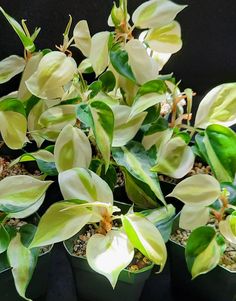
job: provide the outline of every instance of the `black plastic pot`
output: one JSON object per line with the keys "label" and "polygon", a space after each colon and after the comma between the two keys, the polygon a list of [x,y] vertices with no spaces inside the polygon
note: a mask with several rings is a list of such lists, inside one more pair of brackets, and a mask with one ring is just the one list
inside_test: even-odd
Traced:
{"label": "black plastic pot", "polygon": [[72,253],[73,243],[74,237],[63,243],[67,251],[74,275],[78,298],[78,300],[89,301],[121,301],[125,300],[134,301],[138,301],[142,292],[145,282],[149,277],[152,271],[153,265],[147,267],[139,271],[135,272],[131,272],[125,269],[121,273],[118,279],[118,281],[114,290],[108,280],[104,276],[99,274],[92,270],[88,264],[86,259],[82,257],[74,256]]}
{"label": "black plastic pot", "polygon": [[[43,254],[38,258],[38,262],[32,278],[26,293],[26,296],[34,300],[42,296],[46,295],[48,283],[48,279],[51,251],[52,247],[48,252]],[[15,288],[13,277],[9,267],[4,270],[0,272],[0,284],[1,292],[0,301],[20,301],[24,300],[18,294]],[[0,257],[1,264],[6,263],[6,256],[4,252]]]}
{"label": "black plastic pot", "polygon": [[[191,280],[191,276],[187,268],[185,257],[185,250],[183,247],[172,241],[169,241],[168,246],[168,251],[170,264],[171,284],[172,290],[175,297],[182,301],[186,300],[197,301],[236,301],[236,273],[228,270],[220,266],[218,266],[213,270],[206,274],[199,276],[193,280]],[[178,216],[174,223],[173,228],[174,232],[178,227]]]}

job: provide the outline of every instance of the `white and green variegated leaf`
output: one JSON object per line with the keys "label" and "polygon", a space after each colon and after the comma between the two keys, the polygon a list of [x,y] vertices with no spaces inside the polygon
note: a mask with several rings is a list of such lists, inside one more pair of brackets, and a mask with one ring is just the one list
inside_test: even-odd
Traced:
{"label": "white and green variegated leaf", "polygon": [[188,268],[191,274],[193,279],[202,274],[204,274],[215,268],[219,263],[221,257],[225,249],[225,245],[223,237],[217,234],[213,228],[208,226],[203,226],[198,228],[193,231],[188,239],[187,244],[185,250],[185,255]]}
{"label": "white and green variegated leaf", "polygon": [[25,101],[30,98],[32,94],[31,94],[27,88],[26,83],[26,82],[36,71],[38,67],[39,63],[43,56],[43,53],[41,52],[37,52],[39,53],[34,53],[28,60],[26,64],[25,68],[23,72],[18,91],[18,98],[23,101]]}
{"label": "white and green variegated leaf", "polygon": [[178,137],[173,137],[175,138],[170,139],[167,143],[162,146],[158,154],[158,160],[156,165],[152,167],[151,171],[156,172],[170,176],[174,178],[181,178],[187,174],[192,168],[194,164],[195,158],[194,154],[191,148],[185,142],[182,138]]}
{"label": "white and green variegated leaf", "polygon": [[52,51],[43,56],[39,63],[38,67],[35,73],[26,81],[26,85],[29,91],[34,95],[40,98],[45,99],[52,99],[59,98],[63,96],[64,92],[63,86],[65,85],[73,79],[74,75],[77,71],[77,66],[75,60],[71,57],[66,56],[64,53],[57,51]]}
{"label": "white and green variegated leaf", "polygon": [[231,215],[226,218],[226,220],[224,220],[220,221],[219,226],[220,233],[224,236],[226,240],[233,244],[236,244],[236,217],[235,210]]}
{"label": "white and green variegated leaf", "polygon": [[90,105],[82,104],[77,107],[77,117],[84,123],[92,129],[98,147],[102,155],[105,162],[106,170],[108,169],[110,160],[111,144],[112,144],[114,127],[114,116],[112,111],[110,107],[102,101],[93,101]]}
{"label": "white and green variegated leaf", "polygon": [[89,59],[92,65],[94,71],[96,75],[96,77],[100,75],[106,68],[108,65],[108,44],[110,36],[110,32],[106,31],[97,33],[92,37],[91,42],[91,48],[89,56]]}
{"label": "white and green variegated leaf", "polygon": [[178,51],[182,48],[181,31],[181,29],[179,23],[175,21],[172,22],[162,27],[154,28],[149,30],[146,37],[145,36],[145,41],[152,50],[157,52],[164,53],[174,53]]}
{"label": "white and green variegated leaf", "polygon": [[131,118],[140,113],[153,106],[166,100],[166,95],[164,94],[152,93],[149,93],[142,95],[135,99],[135,100],[132,106],[130,114],[130,118]]}
{"label": "white and green variegated leaf", "polygon": [[6,216],[9,218],[17,218],[22,219],[30,216],[34,213],[40,208],[44,201],[45,197],[45,192],[34,204],[27,208],[23,210],[18,212],[10,213]]}
{"label": "white and green variegated leaf", "polygon": [[204,144],[209,160],[210,165],[214,173],[216,178],[221,182],[233,182],[236,172],[236,133],[229,128],[223,126],[221,125],[213,124],[206,127],[205,134],[203,140]]}
{"label": "white and green variegated leaf", "polygon": [[102,202],[106,203],[113,204],[113,195],[111,190],[106,182],[93,172],[87,169],[83,168],[74,168],[63,172],[59,174],[59,183],[62,194],[65,199],[78,199],[83,200],[87,202]]}
{"label": "white and green variegated leaf", "polygon": [[209,207],[199,206],[184,205],[181,211],[179,225],[180,228],[188,230],[193,230],[201,226],[202,226],[206,225],[209,220],[210,215],[210,211]]}
{"label": "white and green variegated leaf", "polygon": [[20,113],[12,111],[0,111],[0,131],[3,139],[7,146],[12,149],[21,149],[26,141],[27,121],[25,117],[25,116]]}
{"label": "white and green variegated leaf", "polygon": [[0,210],[7,213],[12,213],[21,211],[26,209],[31,206],[39,200],[46,191],[49,186],[53,181],[41,181],[34,178],[30,176],[24,175],[20,175],[16,176],[7,177],[0,181]]}
{"label": "white and green variegated leaf", "polygon": [[36,103],[30,111],[28,115],[27,122],[28,120],[28,129],[31,134],[32,137],[35,141],[38,147],[40,147],[44,141],[44,138],[41,137],[35,134],[34,133],[35,130],[39,130],[43,127],[41,125],[40,127],[39,121],[40,117],[47,108],[47,107],[44,100],[41,99]]}
{"label": "white and green variegated leaf", "polygon": [[147,112],[142,112],[137,114],[131,118],[129,118],[131,112],[131,108],[129,106],[121,105],[117,105],[112,107],[112,109],[114,116],[114,131],[112,145],[114,147],[124,146],[126,144],[134,137],[140,128],[147,114]]}
{"label": "white and green variegated leaf", "polygon": [[145,2],[138,7],[135,11],[132,16],[132,20],[135,26],[142,29],[147,28],[155,28],[163,26],[168,24],[172,22],[178,13],[183,10],[186,6],[187,5],[179,5],[174,3],[174,2],[167,0],[151,0]]}
{"label": "white and green variegated leaf", "polygon": [[[35,50],[35,46],[33,42],[33,38],[28,36],[27,36],[22,27],[18,22],[4,11],[2,7],[0,7],[0,10],[9,23],[20,39],[24,47],[27,51],[32,52]],[[37,30],[36,28],[36,31],[39,31],[39,29]]]}
{"label": "white and green variegated leaf", "polygon": [[149,56],[145,47],[140,41],[136,39],[131,39],[125,46],[125,50],[127,51],[128,55],[128,62],[138,83],[140,84],[144,84],[144,83],[157,78],[159,70],[159,68],[156,62],[153,58]]}
{"label": "white and green variegated leaf", "polygon": [[218,199],[221,193],[221,188],[219,182],[212,176],[204,174],[199,174],[187,178],[178,183],[173,190],[168,196],[171,196],[176,198],[188,205],[195,206],[199,207],[200,205],[205,207],[210,205]]}
{"label": "white and green variegated leaf", "polygon": [[25,296],[26,290],[31,279],[36,265],[37,264],[38,252],[35,250],[31,250],[23,245],[21,238],[20,233],[17,234],[11,241],[8,247],[7,254],[10,266],[12,267],[12,273],[17,291],[20,296],[26,300],[31,301],[31,299],[29,299]]}
{"label": "white and green variegated leaf", "polygon": [[6,251],[10,242],[10,237],[8,233],[3,224],[0,224],[0,254],[1,254]]}
{"label": "white and green variegated leaf", "polygon": [[87,58],[83,60],[82,61],[79,65],[78,67],[78,71],[82,73],[91,73],[93,72],[92,65],[89,59]]}
{"label": "white and green variegated leaf", "polygon": [[80,207],[80,205],[73,204],[65,201],[56,203],[51,206],[42,217],[40,221],[34,238],[30,246],[30,248],[41,246],[45,246],[54,243],[60,242],[64,240],[68,239],[80,231],[83,226],[88,223],[92,215],[92,211],[84,207]]}
{"label": "white and green variegated leaf", "polygon": [[134,249],[128,238],[126,234],[116,230],[111,230],[105,236],[100,234],[96,234],[91,237],[88,242],[86,250],[86,256],[90,267],[98,273],[104,275],[110,282],[114,290],[120,273],[132,260],[134,255]]}
{"label": "white and green variegated leaf", "polygon": [[73,32],[73,35],[76,47],[82,52],[84,56],[88,57],[90,53],[91,45],[91,37],[87,21],[85,20],[80,20],[76,25]]}
{"label": "white and green variegated leaf", "polygon": [[113,148],[112,151],[113,157],[118,165],[122,166],[127,169],[130,174],[142,182],[148,185],[153,192],[160,201],[165,204],[165,202],[159,183],[158,178],[156,174],[151,172],[150,170],[155,161],[156,158],[151,158],[145,150],[143,146],[139,143],[133,141],[126,145],[127,146]]}
{"label": "white and green variegated leaf", "polygon": [[[172,129],[168,129],[163,131],[162,131],[149,135],[145,135],[143,138],[142,143],[146,150],[150,149],[155,144],[158,150],[159,151],[163,145],[165,145],[170,139],[173,133],[173,131]],[[159,157],[158,154],[157,157]]]}
{"label": "white and green variegated leaf", "polygon": [[41,149],[35,152],[29,153],[25,153],[11,162],[10,166],[12,166],[20,162],[26,162],[30,161],[39,160],[47,162],[54,162],[54,155],[50,152],[46,150],[42,149],[41,151]]}
{"label": "white and green variegated leaf", "polygon": [[75,111],[76,105],[61,105],[59,106],[53,107],[45,111],[40,117],[38,121],[42,129],[40,130],[35,131],[35,135],[37,134],[42,136],[51,141],[55,141],[57,138],[62,129],[68,124],[74,125],[76,122],[76,113]]}
{"label": "white and green variegated leaf", "polygon": [[8,81],[16,75],[20,73],[24,70],[25,65],[25,61],[23,58],[16,55],[12,55],[0,61],[0,84],[4,83]]}
{"label": "white and green variegated leaf", "polygon": [[196,116],[195,123],[195,127],[205,128],[209,125],[214,123],[223,125],[229,127],[236,123],[236,83],[229,83],[223,84],[218,86],[213,89],[204,97],[200,103]]}
{"label": "white and green variegated leaf", "polygon": [[159,231],[152,222],[142,217],[138,214],[132,213],[134,214],[128,214],[122,217],[122,221],[123,227],[127,235],[134,247],[138,249],[142,254],[148,258],[154,263],[160,266],[160,270],[163,270],[167,257],[167,252],[165,244],[163,239]]}
{"label": "white and green variegated leaf", "polygon": [[54,153],[56,166],[59,173],[60,172],[70,169],[74,167],[81,167],[88,168],[90,164],[92,156],[92,151],[89,140],[82,130],[75,128],[71,125],[66,125],[63,129],[59,135],[55,144]]}

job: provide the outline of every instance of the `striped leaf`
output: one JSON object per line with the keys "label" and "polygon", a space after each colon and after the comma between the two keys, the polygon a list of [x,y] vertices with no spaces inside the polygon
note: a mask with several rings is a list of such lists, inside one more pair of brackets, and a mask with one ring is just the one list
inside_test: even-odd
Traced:
{"label": "striped leaf", "polygon": [[127,146],[113,148],[112,151],[113,156],[118,165],[123,167],[134,177],[138,180],[148,185],[149,187],[160,201],[165,204],[165,201],[162,193],[160,187],[157,175],[150,171],[151,168],[155,162],[156,158],[153,157],[146,152],[144,148],[140,143],[133,141],[126,145]]}

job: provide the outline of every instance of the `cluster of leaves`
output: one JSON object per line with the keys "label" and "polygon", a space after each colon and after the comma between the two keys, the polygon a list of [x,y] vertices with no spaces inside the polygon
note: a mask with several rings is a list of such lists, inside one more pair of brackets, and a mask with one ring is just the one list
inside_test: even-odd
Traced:
{"label": "cluster of leaves", "polygon": [[[39,30],[30,35],[25,23],[19,24],[1,8],[2,12],[21,40],[24,47],[24,58],[13,55],[0,62],[0,83],[4,83],[17,74],[23,72],[18,91],[12,93],[0,99],[0,131],[5,144],[12,149],[20,149],[31,141],[35,141],[38,149],[31,153],[25,153],[13,162],[36,161],[41,172],[46,176],[57,176],[64,200],[51,206],[42,218],[38,229],[29,249],[68,239],[89,223],[98,223],[106,235],[96,234],[89,242],[87,252],[88,261],[92,268],[106,276],[114,287],[120,272],[132,259],[134,246],[155,263],[163,267],[166,259],[166,252],[163,239],[158,230],[143,217],[150,217],[153,223],[153,217],[159,216],[158,221],[168,220],[174,215],[173,208],[167,205],[160,187],[158,174],[162,174],[181,180],[193,167],[196,154],[210,165],[215,177],[207,176],[197,176],[184,180],[178,184],[171,195],[182,200],[185,204],[181,217],[181,226],[194,228],[206,221],[212,211],[208,208],[219,198],[223,200],[219,182],[230,182],[227,187],[233,188],[233,183],[236,170],[235,155],[235,133],[227,128],[236,122],[235,97],[236,83],[220,85],[208,93],[199,106],[194,125],[190,125],[193,93],[190,88],[181,92],[173,76],[159,74],[170,55],[178,51],[182,46],[180,25],[174,20],[176,16],[185,6],[176,4],[168,0],[152,0],[145,2],[136,9],[131,18],[127,11],[127,0],[120,0],[118,6],[114,4],[107,23],[115,30],[99,32],[91,36],[87,22],[83,20],[76,24],[70,38],[71,16],[63,35],[63,43],[54,50],[37,51],[34,42]],[[113,204],[112,190],[116,182],[116,167],[123,171],[125,179],[125,186],[128,197],[139,207],[153,210],[140,213],[112,214],[118,210]],[[98,254],[93,245],[101,246],[100,252],[108,257],[117,256],[117,262],[109,268],[97,260]],[[234,225],[234,213],[225,219],[231,202],[224,205],[221,201],[224,210],[220,210],[222,222],[230,220],[227,225]],[[78,48],[86,58],[78,64],[72,55],[73,47]],[[113,229],[111,221],[117,217],[121,220],[122,227]],[[87,83],[84,78],[86,73],[93,73],[95,77],[93,82]],[[188,145],[196,132],[194,146]],[[133,33],[138,30],[141,34],[137,40]],[[123,257],[118,256],[118,247],[122,249]],[[115,241],[121,242],[116,247]],[[110,228],[103,227],[108,224]],[[166,206],[157,210],[162,205]]]}

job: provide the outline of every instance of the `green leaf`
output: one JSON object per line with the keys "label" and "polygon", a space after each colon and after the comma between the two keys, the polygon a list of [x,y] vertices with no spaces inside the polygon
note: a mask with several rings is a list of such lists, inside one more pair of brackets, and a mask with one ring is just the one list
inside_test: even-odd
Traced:
{"label": "green leaf", "polygon": [[138,249],[142,254],[148,258],[153,262],[158,265],[160,265],[160,271],[162,271],[164,267],[167,257],[167,253],[165,244],[163,239],[158,229],[147,219],[142,217],[135,213],[131,214],[123,215],[122,221],[123,227],[127,235],[134,247]]}
{"label": "green leaf", "polygon": [[142,29],[147,28],[155,28],[163,26],[168,24],[172,22],[178,13],[183,10],[186,6],[187,5],[179,5],[167,0],[166,1],[160,0],[151,0],[145,2],[138,7],[134,12],[132,16],[132,20],[135,26]]}
{"label": "green leaf", "polygon": [[153,106],[166,100],[166,87],[165,83],[161,80],[151,80],[140,87],[135,98],[130,115],[130,117],[135,115]]}
{"label": "green leaf", "polygon": [[19,231],[21,236],[21,241],[24,246],[27,247],[29,246],[33,239],[37,229],[37,226],[36,226],[32,224],[26,224],[22,226]]}
{"label": "green leaf", "polygon": [[73,204],[65,201],[56,203],[51,206],[42,217],[40,221],[35,235],[30,247],[31,248],[48,245],[68,239],[77,233],[84,225],[88,223],[92,215],[92,211],[79,205]]}
{"label": "green leaf", "polygon": [[17,99],[13,98],[8,98],[1,101],[0,102],[0,111],[6,112],[10,111],[11,112],[16,112],[22,114],[24,116],[26,116],[25,110],[23,105],[21,101]]}
{"label": "green leaf", "polygon": [[221,193],[221,188],[219,182],[213,177],[209,175],[203,174],[199,174],[187,178],[178,183],[173,190],[168,196],[174,197],[180,200],[186,204],[193,206],[208,206],[212,204],[219,197]]}
{"label": "green leaf", "polygon": [[110,153],[111,145],[113,137],[114,121],[114,116],[112,111],[108,105],[101,101],[93,101],[90,105],[82,104],[77,106],[77,117],[84,123],[88,126],[92,128],[96,141],[98,147],[101,152],[106,165],[106,170],[109,166],[110,158]]}
{"label": "green leaf", "polygon": [[115,160],[119,165],[124,167],[136,178],[149,186],[151,190],[155,193],[156,197],[164,204],[166,204],[162,193],[160,187],[157,175],[149,171],[155,162],[156,158],[149,156],[149,155],[141,144],[136,142],[131,142],[124,147],[116,148],[112,148],[112,153]]}
{"label": "green leaf", "polygon": [[126,78],[130,80],[135,83],[136,83],[136,80],[129,64],[128,65],[128,61],[129,59],[128,54],[125,50],[121,49],[120,45],[119,44],[115,44],[111,49],[109,55],[110,53],[110,57],[111,63],[115,70],[120,74]]}
{"label": "green leaf", "polygon": [[8,233],[3,224],[0,224],[0,254],[6,251],[10,242],[10,237]]}
{"label": "green leaf", "polygon": [[81,167],[88,168],[91,161],[92,155],[92,151],[89,140],[82,130],[75,128],[71,125],[66,125],[63,129],[59,135],[55,144],[54,153],[56,166],[59,173],[60,172],[70,169],[74,167]]}
{"label": "green leaf", "polygon": [[154,134],[157,132],[160,132],[165,130],[168,129],[168,120],[167,120],[164,118],[160,116],[156,121],[151,124],[144,129],[145,130],[144,135],[146,136]]}
{"label": "green leaf", "polygon": [[125,188],[128,198],[138,207],[143,209],[146,208],[156,208],[158,205],[158,200],[156,196],[152,190],[151,190],[149,185],[139,180],[135,177],[130,174],[126,169],[124,169],[125,179]]}
{"label": "green leaf", "polygon": [[4,83],[8,81],[14,77],[16,75],[20,73],[24,70],[25,64],[25,60],[22,58],[16,55],[12,55],[0,61],[0,84]]}
{"label": "green leaf", "polygon": [[192,275],[193,279],[202,274],[204,274],[215,268],[218,264],[225,247],[224,241],[222,237],[217,235],[215,231],[212,227],[206,226],[202,226],[204,227],[200,227],[193,231],[188,239],[187,244],[185,250],[185,255],[188,268]]}
{"label": "green leaf", "polygon": [[104,180],[109,186],[112,191],[114,190],[115,185],[117,181],[117,176],[116,171],[113,165],[111,163],[106,173],[105,169],[105,165],[103,161],[98,159],[93,159],[90,164],[89,169],[94,172]]}
{"label": "green leaf", "polygon": [[90,84],[88,88],[88,89],[90,93],[89,96],[91,100],[93,98],[101,91],[102,87],[102,83],[99,79],[98,81],[95,81]]}
{"label": "green leaf", "polygon": [[223,84],[218,86],[213,89],[204,97],[199,106],[197,112],[195,120],[195,127],[204,128],[211,124],[220,124],[228,127],[233,125],[236,121],[236,83],[229,83]]}
{"label": "green leaf", "polygon": [[0,10],[12,27],[20,39],[22,43],[23,44],[25,49],[30,52],[34,52],[35,48],[35,46],[32,38],[27,36],[24,31],[20,24],[3,10],[1,6],[0,9]]}
{"label": "green leaf", "polygon": [[221,182],[232,182],[234,179],[236,171],[236,135],[234,131],[230,129],[220,125],[211,125],[206,128],[204,142],[209,159],[213,168],[216,178]]}
{"label": "green leaf", "polygon": [[17,233],[16,237],[13,238],[10,243],[7,252],[8,259],[11,267],[12,267],[12,272],[16,288],[19,295],[26,300],[31,300],[25,297],[26,290],[29,283],[33,274],[37,261],[39,250],[30,250],[23,245],[21,241],[20,233]]}
{"label": "green leaf", "polygon": [[105,72],[99,77],[99,81],[103,82],[102,83],[102,90],[106,92],[110,92],[111,91],[115,88],[116,82],[116,80],[114,74],[109,70]]}
{"label": "green leaf", "polygon": [[120,273],[132,260],[134,255],[134,251],[133,247],[128,238],[126,234],[116,230],[110,230],[105,236],[100,234],[96,234],[91,237],[88,242],[86,249],[86,256],[90,267],[98,273],[104,275],[110,282],[114,290]]}
{"label": "green leaf", "polygon": [[174,137],[165,143],[160,149],[158,153],[158,160],[156,165],[151,168],[151,171],[167,175],[174,178],[181,178],[187,174],[193,167],[195,158],[191,148],[185,142],[182,138],[178,137]]}
{"label": "green leaf", "polygon": [[0,181],[0,211],[9,212],[9,213],[18,212],[27,208],[31,206],[39,200],[53,181],[41,181],[34,178],[30,176],[22,175],[18,175],[20,176],[15,176],[7,177]]}

